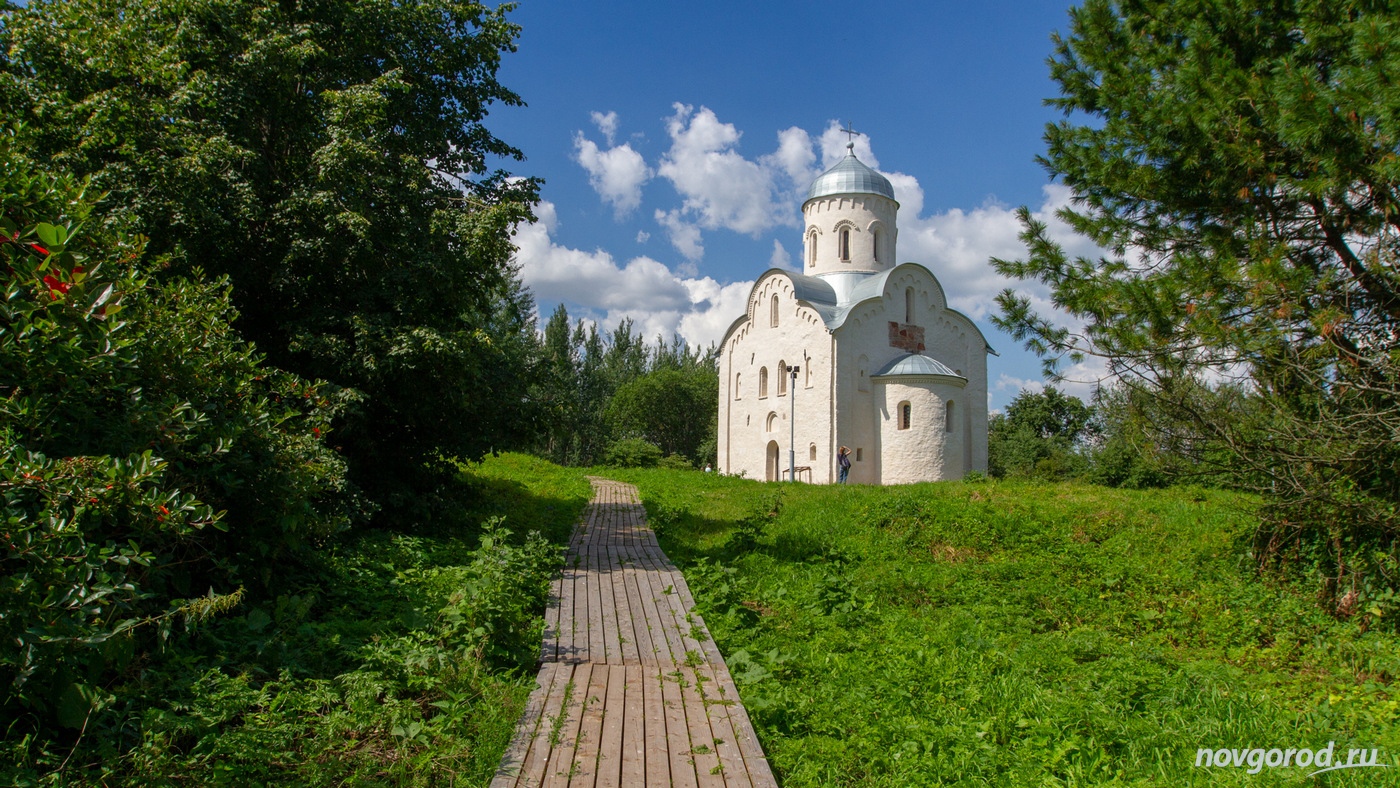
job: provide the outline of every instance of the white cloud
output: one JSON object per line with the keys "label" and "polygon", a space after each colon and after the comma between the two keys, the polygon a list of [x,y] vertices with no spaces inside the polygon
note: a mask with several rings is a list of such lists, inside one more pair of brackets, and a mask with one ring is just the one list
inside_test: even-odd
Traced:
{"label": "white cloud", "polygon": [[[574,137],[575,159],[588,173],[590,184],[604,201],[612,205],[617,216],[622,217],[640,206],[643,185],[654,175],[642,156],[627,143],[604,150],[578,131]],[[616,113],[608,113],[601,123],[599,115],[595,112],[594,119],[604,131],[610,146],[616,127]]]}
{"label": "white cloud", "polygon": [[592,121],[599,130],[605,137],[609,146],[613,146],[619,121],[617,113],[613,111],[602,113],[595,111],[590,113],[590,117]]}
{"label": "white cloud", "polygon": [[761,159],[767,167],[783,172],[794,189],[805,190],[821,171],[814,166],[816,160],[811,137],[806,131],[797,127],[791,127],[778,133],[779,146],[777,151]]}
{"label": "white cloud", "polygon": [[1003,373],[1001,373],[993,386],[993,390],[1017,393],[1024,391],[1039,393],[1044,390],[1045,384],[1042,380],[1019,378]]}
{"label": "white cloud", "polygon": [[770,257],[770,267],[791,271],[797,270],[793,264],[791,255],[779,240],[774,239],[773,244],[773,248]]}
{"label": "white cloud", "polygon": [[1084,361],[1070,365],[1060,370],[1061,380],[1048,382],[1041,379],[1020,378],[1004,373],[1000,374],[990,390],[996,392],[1007,392],[1006,402],[1008,402],[1023,390],[1038,394],[1051,385],[1063,393],[1077,397],[1086,404],[1091,403],[1098,387],[1110,379],[1106,361],[1097,357],[1086,357]]}
{"label": "white cloud", "polygon": [[751,161],[737,151],[742,134],[731,124],[721,122],[711,109],[677,103],[666,127],[673,144],[656,167],[656,174],[670,181],[682,199],[682,208],[657,213],[658,221],[665,217],[670,238],[687,257],[700,245],[697,236],[677,233],[672,228],[684,217],[688,226],[706,230],[724,229],[757,237],[774,227],[798,227],[797,194],[814,178],[812,140],[804,130],[794,127],[779,132],[777,150]]}
{"label": "white cloud", "polygon": [[754,236],[782,221],[772,200],[772,172],[758,163],[746,159],[735,150],[741,135],[732,124],[721,123],[712,111],[703,107],[696,113],[691,106],[676,104],[675,112],[666,125],[673,144],[657,168],[658,175],[669,179],[683,198],[683,210],[696,218],[697,224],[707,229],[725,228]]}
{"label": "white cloud", "polygon": [[668,339],[677,332],[693,345],[706,347],[719,341],[733,320],[744,313],[752,280],[722,284],[713,279],[675,272],[650,257],[640,256],[621,264],[603,249],[589,252],[557,245],[552,238],[559,225],[555,206],[545,200],[534,208],[539,221],[519,228],[515,240],[522,279],[540,303],[564,302],[569,306],[572,318],[596,321],[602,326],[611,326],[629,317],[649,340],[659,335]]}
{"label": "white cloud", "polygon": [[557,228],[557,213],[552,203],[542,202],[536,206],[537,223],[519,227],[515,240],[522,279],[540,301],[571,301],[606,308],[616,308],[639,303],[648,304],[657,309],[680,308],[688,303],[688,292],[662,263],[645,256],[634,258],[621,267],[604,249],[590,252],[559,246],[553,243],[551,235]]}
{"label": "white cloud", "polygon": [[[979,320],[995,310],[994,297],[1008,287],[1023,293],[1041,310],[1052,310],[1048,289],[1039,283],[1008,279],[995,271],[988,260],[993,257],[1012,259],[1025,256],[1026,250],[1018,236],[1022,229],[1013,208],[990,200],[979,207],[968,211],[957,208],[925,217],[907,213],[902,202],[899,221],[898,252],[900,259],[921,262],[930,268],[949,291],[951,305]],[[1063,245],[1068,255],[1093,255],[1099,252],[1090,241],[1077,235],[1054,214],[1069,202],[1071,191],[1062,185],[1051,184],[1044,186],[1042,204],[1032,211],[1034,218],[1047,224],[1050,236]],[[917,188],[917,181],[905,188]]]}
{"label": "white cloud", "polygon": [[639,244],[644,244],[650,239],[650,234],[644,230],[639,230],[636,237],[636,242]]}
{"label": "white cloud", "polygon": [[668,238],[676,249],[690,261],[696,261],[703,257],[704,249],[699,227],[684,220],[680,210],[663,211],[658,209],[655,213],[655,219],[667,232]]}
{"label": "white cloud", "polygon": [[822,170],[829,168],[848,155],[848,144],[854,144],[854,152],[858,159],[869,166],[878,169],[879,163],[873,152],[868,135],[858,134],[851,138],[841,131],[842,125],[839,121],[831,120],[818,140],[822,156]]}

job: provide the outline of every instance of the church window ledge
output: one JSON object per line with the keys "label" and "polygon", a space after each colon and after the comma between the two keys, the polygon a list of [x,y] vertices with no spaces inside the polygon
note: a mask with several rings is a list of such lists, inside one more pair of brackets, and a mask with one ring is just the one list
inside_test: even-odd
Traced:
{"label": "church window ledge", "polygon": [[904,401],[899,404],[897,410],[898,422],[897,426],[899,430],[907,430],[910,428],[912,419],[912,406],[910,402]]}

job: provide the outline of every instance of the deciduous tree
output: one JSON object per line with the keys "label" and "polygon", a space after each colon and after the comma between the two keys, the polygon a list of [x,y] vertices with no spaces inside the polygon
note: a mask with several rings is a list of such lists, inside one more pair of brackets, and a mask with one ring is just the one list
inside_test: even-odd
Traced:
{"label": "deciduous tree", "polygon": [[521,103],[495,76],[502,54],[513,50],[518,28],[506,19],[509,4],[495,9],[468,0],[38,0],[0,15],[0,104],[8,121],[24,123],[23,140],[37,155],[109,192],[116,218],[152,238],[152,253],[169,255],[171,275],[200,269],[232,280],[239,330],[278,367],[347,388],[359,402],[342,416],[338,438],[355,478],[386,504],[395,492],[393,511],[433,486],[422,465],[449,456],[473,457],[523,441],[525,376],[519,337],[534,330],[521,316],[510,261],[512,227],[528,217],[536,182],[493,170],[493,162],[521,156],[484,126],[489,107]]}

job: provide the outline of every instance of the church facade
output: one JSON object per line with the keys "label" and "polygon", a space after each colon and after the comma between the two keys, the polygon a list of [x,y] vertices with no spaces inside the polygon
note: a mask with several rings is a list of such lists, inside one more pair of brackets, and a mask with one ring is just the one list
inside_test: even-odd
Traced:
{"label": "church facade", "polygon": [[772,268],[761,275],[752,287],[745,314],[731,325],[720,345],[717,468],[722,472],[769,480],[787,479],[792,450],[798,479],[821,484],[838,481],[838,448],[850,447],[849,483],[890,484],[956,479],[987,467],[987,355],[994,352],[971,320],[948,306],[944,288],[928,269],[916,263],[896,264],[898,207],[890,181],[849,154],[812,183],[802,208],[805,221],[802,274]]}

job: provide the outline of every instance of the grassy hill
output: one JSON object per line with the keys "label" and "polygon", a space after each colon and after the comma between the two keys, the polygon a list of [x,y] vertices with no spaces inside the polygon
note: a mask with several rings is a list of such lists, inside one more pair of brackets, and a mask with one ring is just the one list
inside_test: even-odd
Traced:
{"label": "grassy hill", "polygon": [[1400,735],[1391,685],[1400,666],[1400,639],[1380,608],[1340,621],[1317,608],[1309,581],[1259,577],[1248,554],[1252,498],[1210,490],[1126,491],[1070,484],[948,483],[891,488],[773,485],[688,471],[608,471],[638,485],[667,552],[682,568],[734,674],[771,760],[785,785],[1400,785],[1400,768],[1345,769],[1307,777],[1316,768],[1249,766],[1196,767],[1198,749],[1322,749],[1331,741],[1338,761],[1352,748],[1379,749],[1380,763],[1398,763]]}
{"label": "grassy hill", "polygon": [[[729,664],[784,786],[1400,785],[1400,768],[1343,769],[1307,778],[1310,768],[1195,767],[1198,749],[1333,748],[1340,761],[1351,748],[1376,748],[1382,763],[1396,764],[1400,735],[1391,684],[1400,668],[1400,645],[1390,611],[1377,608],[1340,621],[1318,609],[1310,581],[1259,577],[1247,552],[1253,499],[1211,490],[1124,491],[1077,485],[949,483],[886,488],[768,484],[689,471],[594,469],[600,474],[638,484],[664,548],[682,569]],[[113,692],[117,702],[72,745],[49,749],[6,736],[0,779],[12,784],[486,784],[499,760],[533,680],[545,586],[589,493],[584,471],[506,454],[464,469],[459,483],[473,488],[476,510],[409,530],[354,533],[329,545],[292,580],[301,591],[266,604],[247,605],[175,639],[165,660],[145,666]]]}

